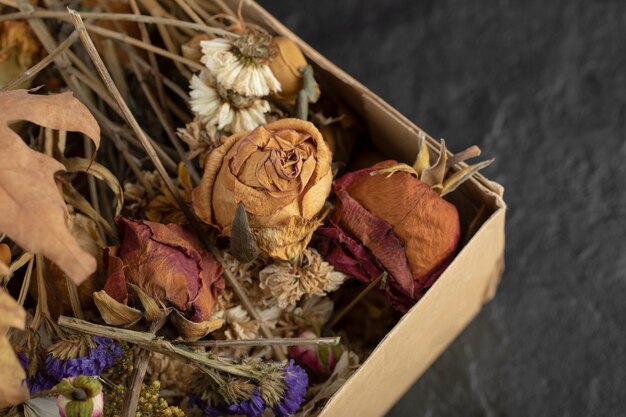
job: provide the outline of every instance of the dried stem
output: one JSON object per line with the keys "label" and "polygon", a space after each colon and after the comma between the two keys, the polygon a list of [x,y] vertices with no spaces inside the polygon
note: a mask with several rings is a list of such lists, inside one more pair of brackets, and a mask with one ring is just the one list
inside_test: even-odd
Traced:
{"label": "dried stem", "polygon": [[195,22],[201,25],[205,23],[202,20],[195,12],[185,1],[186,0],[175,0],[176,4]]}
{"label": "dried stem", "polygon": [[[152,75],[156,84],[158,97],[162,103],[166,103],[166,98],[163,85],[162,77],[156,56],[153,52],[147,51],[149,63],[148,69]],[[149,44],[151,43],[150,37],[146,25],[143,23],[138,23],[138,27],[143,41]],[[136,1],[137,0],[130,0],[130,7],[135,15],[140,15],[141,13]]]}
{"label": "dried stem", "polygon": [[84,315],[80,301],[76,284],[66,275],[64,273],[65,277],[66,285],[68,292],[71,306],[73,313],[76,318],[83,319]]}
{"label": "dried stem", "polygon": [[[88,34],[80,17],[75,11],[70,10],[73,22],[80,35],[81,39],[97,70],[123,113],[125,118],[142,144],[146,152],[155,165],[165,184],[194,230],[200,231],[200,225],[169,177],[151,142],[147,138],[122,98]],[[261,322],[261,330],[266,338],[272,338],[271,330],[264,324],[260,315],[237,280],[226,268],[224,274],[228,283],[252,318]],[[199,233],[200,239],[211,252],[218,262],[223,265],[224,261],[220,252],[208,239],[203,233]],[[281,359],[285,357],[281,349],[274,348],[276,355]]]}
{"label": "dried stem", "polygon": [[[194,23],[171,18],[149,16],[138,14],[109,13],[87,12],[80,12],[81,17],[85,19],[91,19],[115,21],[128,21],[140,23],[157,24],[190,29],[202,32],[225,36],[239,36],[225,30],[209,26],[202,22]],[[71,20],[65,11],[42,10],[37,9],[30,12],[20,12],[7,14],[0,16],[0,22],[10,20],[45,19],[56,19],[70,22]]]}
{"label": "dried stem", "polygon": [[189,173],[194,183],[199,182],[200,178],[196,169],[186,156],[184,149],[172,126],[171,122],[159,104],[142,75],[135,60],[131,57],[131,63],[136,76],[148,101],[158,118],[167,135],[170,142],[174,147],[179,157],[183,162]]}
{"label": "dried stem", "polygon": [[341,337],[320,337],[318,338],[281,338],[267,339],[263,338],[242,340],[213,340],[187,341],[177,341],[173,343],[182,344],[189,346],[201,346],[213,348],[264,346],[294,346],[298,345],[335,346],[339,345]]}
{"label": "dried stem", "polygon": [[[148,368],[149,354],[146,350],[141,350],[135,359],[133,371],[129,388],[125,397],[122,409],[121,417],[132,417],[136,415],[137,407],[143,381]],[[152,322],[148,330],[147,334],[155,334],[165,324],[167,317],[163,317],[153,322]]]}
{"label": "dried stem", "polygon": [[[97,26],[83,23],[83,28],[91,32],[129,44],[155,53],[170,59],[178,66],[179,66],[183,75],[188,74],[187,78],[191,78],[191,73],[180,65],[184,64],[196,71],[201,71],[206,67],[194,61],[181,56],[173,52],[176,48],[167,31],[162,25],[157,25],[163,38],[164,42],[168,48],[168,50],[163,49],[144,42],[124,34]],[[163,36],[165,32],[165,37]]]}
{"label": "dried stem", "polygon": [[34,264],[34,259],[32,256],[28,262],[28,266],[24,276],[21,289],[17,301],[19,305],[23,306],[24,302],[29,290],[31,281],[33,268]]}
{"label": "dried stem", "polygon": [[374,288],[384,279],[387,277],[387,272],[385,271],[367,285],[355,298],[336,315],[331,320],[328,325],[328,328],[332,328],[334,326],[366,295]]}
{"label": "dried stem", "polygon": [[148,333],[94,324],[86,321],[64,316],[60,316],[58,320],[58,325],[64,328],[85,334],[107,337],[134,344],[143,349],[176,357],[183,360],[188,361],[195,366],[207,366],[225,372],[232,374],[246,377],[250,377],[250,374],[238,368],[234,368],[216,359],[211,358],[204,354],[195,352],[182,347],[177,346],[168,341],[159,338],[153,334]]}
{"label": "dried stem", "polygon": [[480,148],[475,145],[470,147],[449,157],[446,162],[446,167],[449,168],[459,163],[464,161],[475,157],[480,156],[481,152]]}

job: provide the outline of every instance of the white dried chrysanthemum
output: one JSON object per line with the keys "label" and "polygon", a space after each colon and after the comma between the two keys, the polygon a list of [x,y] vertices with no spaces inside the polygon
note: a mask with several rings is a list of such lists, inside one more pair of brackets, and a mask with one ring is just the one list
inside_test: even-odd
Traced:
{"label": "white dried chrysanthemum", "polygon": [[205,122],[210,135],[214,135],[216,130],[223,130],[233,133],[250,130],[266,122],[265,114],[271,109],[268,101],[253,97],[244,97],[224,88],[209,76],[201,73],[200,76],[194,75],[190,83],[190,102],[192,110]]}
{"label": "white dried chrysanthemum", "polygon": [[222,38],[217,38],[200,42],[203,54],[201,61],[216,78],[217,82],[226,88],[232,90],[241,95],[248,96],[265,96],[272,92],[281,92],[281,85],[272,72],[268,64],[271,54],[270,43],[272,39],[269,35],[257,32],[248,32],[233,41]]}
{"label": "white dried chrysanthemum", "polygon": [[315,249],[307,248],[299,257],[291,261],[276,261],[259,272],[259,286],[273,302],[283,309],[295,304],[304,294],[324,296],[328,292],[335,291],[345,281],[346,277],[343,273],[337,271],[327,262],[323,261],[320,254]]}

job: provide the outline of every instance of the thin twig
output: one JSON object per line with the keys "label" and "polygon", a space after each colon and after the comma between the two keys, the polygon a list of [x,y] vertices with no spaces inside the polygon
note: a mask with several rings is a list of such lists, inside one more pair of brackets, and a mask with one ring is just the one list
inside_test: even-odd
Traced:
{"label": "thin twig", "polygon": [[[148,363],[150,355],[147,351],[141,350],[135,359],[132,376],[130,382],[129,389],[125,396],[122,408],[121,417],[135,417],[141,390],[141,386],[148,368]],[[165,324],[167,318],[166,316],[151,323],[148,333],[151,334],[156,334],[159,329]]]}
{"label": "thin twig", "polygon": [[[194,61],[171,52],[171,50],[175,50],[173,42],[169,45],[167,50],[149,44],[127,35],[94,25],[87,24],[83,24],[84,28],[91,32],[129,44],[155,53],[170,59],[176,64],[180,65],[183,64],[197,71],[201,71],[206,67]],[[163,38],[163,33],[168,33],[161,24],[156,27],[164,29],[159,31]],[[181,67],[184,70],[181,72],[190,72]],[[164,42],[168,45],[164,38]],[[167,38],[170,35],[166,35]],[[186,78],[191,78],[190,76]]]}
{"label": "thin twig", "polygon": [[16,302],[23,307],[24,302],[29,290],[31,281],[33,268],[34,264],[34,257],[31,257],[28,263],[28,266],[23,279],[22,285],[19,296]]}
{"label": "thin twig", "polygon": [[[126,120],[131,127],[161,176],[165,184],[194,230],[200,231],[200,226],[194,215],[184,201],[168,175],[152,144],[147,138],[121,96],[86,30],[79,14],[70,9],[73,23],[79,32],[82,41],[96,68],[104,82],[122,111]],[[224,274],[227,281],[252,318],[261,323],[261,330],[266,338],[272,338],[271,330],[264,323],[260,315],[237,280],[225,267]],[[201,240],[220,264],[224,264],[223,257],[217,248],[210,242],[205,234],[198,233]],[[280,359],[286,357],[281,349],[275,348],[275,352]]]}
{"label": "thin twig", "polygon": [[296,345],[337,346],[340,342],[341,337],[320,337],[318,338],[280,338],[268,339],[262,338],[242,340],[210,340],[188,341],[176,341],[173,343],[196,347],[199,346],[214,348],[239,347],[262,346],[298,346]]}
{"label": "thin twig", "polygon": [[[158,97],[162,103],[166,102],[166,98],[163,85],[162,77],[156,56],[153,52],[147,51],[149,63],[148,69],[152,75],[156,84]],[[146,25],[143,23],[138,23],[138,27],[143,41],[151,45],[151,40]],[[135,15],[140,15],[141,13],[136,0],[130,0],[130,5],[131,9]]]}
{"label": "thin twig", "polygon": [[195,12],[185,1],[186,0],[174,0],[179,7],[195,22],[201,25],[205,23],[202,20]]}
{"label": "thin twig", "polygon": [[183,360],[188,361],[193,365],[198,366],[204,365],[218,370],[223,372],[246,377],[251,377],[250,373],[235,367],[229,366],[217,359],[209,357],[205,354],[195,352],[175,345],[150,333],[99,325],[82,320],[77,319],[64,316],[60,316],[58,320],[58,325],[64,328],[72,330],[80,333],[112,338],[121,341],[134,344],[143,349],[176,357]]}
{"label": "thin twig", "polygon": [[170,121],[152,93],[149,87],[145,81],[135,61],[131,56],[131,62],[133,70],[150,105],[154,111],[166,133],[168,138],[178,154],[179,158],[182,160],[195,185],[199,182],[200,177],[196,169],[186,156],[185,151],[178,137],[177,137]]}
{"label": "thin twig", "polygon": [[[225,36],[239,36],[226,30],[209,26],[201,21],[195,23],[171,18],[157,17],[138,14],[109,13],[87,12],[80,12],[81,17],[85,19],[91,19],[115,21],[126,21],[151,24],[157,24],[190,29],[201,32],[210,33]],[[20,12],[7,14],[0,16],[0,22],[9,20],[46,19],[56,19],[70,22],[71,20],[65,11],[57,11],[36,9],[31,12]]]}
{"label": "thin twig", "polygon": [[327,328],[331,328],[339,322],[358,302],[374,288],[384,279],[387,277],[387,272],[385,271],[372,281],[346,306],[334,317],[330,321]]}

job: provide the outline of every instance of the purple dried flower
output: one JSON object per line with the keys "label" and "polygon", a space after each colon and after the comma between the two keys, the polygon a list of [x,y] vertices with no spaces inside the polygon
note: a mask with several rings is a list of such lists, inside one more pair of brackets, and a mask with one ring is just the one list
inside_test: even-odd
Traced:
{"label": "purple dried flower", "polygon": [[28,368],[31,360],[27,357],[25,352],[19,352],[17,356],[20,363],[23,368],[27,374],[27,378],[26,380],[31,396],[40,392],[49,390],[55,386],[56,382],[51,378],[47,375],[43,373],[38,371],[32,376],[28,375]]}
{"label": "purple dried flower", "polygon": [[286,417],[297,412],[305,398],[308,382],[308,377],[306,372],[302,368],[295,364],[291,359],[284,369],[284,395],[277,405],[272,408],[277,417]]}
{"label": "purple dried flower", "polygon": [[265,403],[262,398],[259,391],[255,389],[252,393],[251,398],[247,400],[241,401],[240,403],[229,405],[228,410],[233,414],[243,414],[251,417],[256,416],[260,416],[265,410]]}
{"label": "purple dried flower", "polygon": [[[116,361],[122,356],[123,350],[119,344],[112,339],[103,337],[95,336],[91,338],[91,342],[86,355],[82,356],[78,356],[80,339],[60,342],[50,347],[45,362],[48,374],[55,378],[59,381],[64,378],[73,377],[80,375],[91,376],[98,376],[107,369],[113,366]],[[55,347],[59,345],[68,343],[75,343],[77,348],[74,351],[76,356],[72,357],[63,356],[55,354]]]}
{"label": "purple dried flower", "polygon": [[265,410],[265,403],[261,397],[259,391],[255,389],[252,393],[251,398],[229,406],[225,408],[223,407],[216,407],[208,405],[206,401],[202,400],[191,393],[189,395],[189,405],[190,407],[194,405],[198,406],[205,415],[212,417],[217,417],[229,415],[245,415],[251,417],[256,417],[261,415]]}

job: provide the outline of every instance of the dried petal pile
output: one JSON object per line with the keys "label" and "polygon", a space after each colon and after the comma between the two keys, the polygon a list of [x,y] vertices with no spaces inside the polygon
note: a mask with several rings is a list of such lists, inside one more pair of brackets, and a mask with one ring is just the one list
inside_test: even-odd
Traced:
{"label": "dried petal pile", "polygon": [[[477,147],[449,156],[445,146],[430,150],[424,139],[413,166],[386,160],[357,171],[349,171],[353,151],[368,140],[366,125],[311,66],[295,40],[272,34],[223,2],[146,0],[131,3],[84,0],[77,4],[90,15],[63,12],[21,2],[3,2],[0,11],[10,17],[0,22],[0,194],[0,368],[6,378],[0,386],[0,415],[58,415],[70,417],[182,417],[186,415],[315,416],[353,373],[401,316],[418,301],[456,256],[464,231],[457,207],[445,197],[490,161],[460,168],[456,164],[478,154]],[[41,90],[15,89],[33,84]],[[43,48],[50,55],[38,64]]]}

